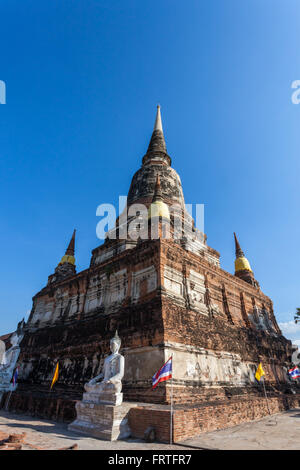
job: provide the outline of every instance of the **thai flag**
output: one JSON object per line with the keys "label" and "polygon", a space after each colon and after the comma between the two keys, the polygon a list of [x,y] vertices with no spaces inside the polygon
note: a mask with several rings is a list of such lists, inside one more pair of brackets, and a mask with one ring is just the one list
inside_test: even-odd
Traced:
{"label": "thai flag", "polygon": [[12,379],[13,384],[14,388],[17,382],[18,377],[18,373],[19,367],[17,367],[13,376],[13,381]]}
{"label": "thai flag", "polygon": [[172,355],[168,360],[158,371],[152,378],[152,390],[161,382],[169,379],[172,378]]}
{"label": "thai flag", "polygon": [[295,367],[289,370],[288,372],[291,378],[295,379],[300,377],[300,372],[297,366],[295,366]]}

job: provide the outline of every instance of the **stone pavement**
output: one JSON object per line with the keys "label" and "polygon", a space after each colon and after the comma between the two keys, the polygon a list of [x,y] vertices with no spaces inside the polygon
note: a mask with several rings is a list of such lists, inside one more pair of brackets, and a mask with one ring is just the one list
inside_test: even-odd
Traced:
{"label": "stone pavement", "polygon": [[192,446],[198,448],[226,450],[300,450],[300,408],[298,408],[278,414],[265,417],[257,421],[253,421],[222,430],[212,432],[204,433],[194,438],[186,440],[183,443],[188,446]]}
{"label": "stone pavement", "polygon": [[77,444],[79,450],[174,450],[183,451],[189,449],[251,450],[300,450],[300,407],[286,412],[266,417],[260,420],[241,424],[237,426],[222,430],[206,433],[180,443],[182,445],[172,445],[157,443],[148,443],[138,439],[132,439],[110,442],[83,436],[67,430],[67,424],[54,422],[7,412],[0,410],[0,437],[5,434],[19,434],[26,433],[22,446],[22,450],[53,450],[67,448]]}
{"label": "stone pavement", "polygon": [[0,409],[0,440],[4,434],[18,434],[27,433],[22,443],[22,450],[56,450],[72,446],[77,443],[79,450],[159,450],[184,450],[189,448],[187,447],[157,443],[147,443],[142,440],[136,439],[129,439],[110,442],[84,436],[68,430],[67,424],[59,423],[23,415],[7,412]]}

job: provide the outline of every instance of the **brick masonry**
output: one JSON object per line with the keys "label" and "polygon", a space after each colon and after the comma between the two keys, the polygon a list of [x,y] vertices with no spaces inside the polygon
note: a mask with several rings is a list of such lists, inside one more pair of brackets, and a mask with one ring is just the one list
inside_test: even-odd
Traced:
{"label": "brick masonry", "polygon": [[[176,443],[198,435],[202,433],[218,430],[237,425],[242,423],[260,419],[270,414],[275,414],[293,408],[299,407],[300,403],[300,394],[292,396],[270,396],[267,401],[265,397],[250,397],[234,399],[230,401],[220,403],[206,404],[180,409],[175,409],[173,416],[173,441]],[[138,407],[130,410],[129,417],[129,423],[133,436],[142,439],[147,428],[152,426],[155,430],[157,440],[161,442],[170,442],[170,409],[157,409],[149,407]]]}

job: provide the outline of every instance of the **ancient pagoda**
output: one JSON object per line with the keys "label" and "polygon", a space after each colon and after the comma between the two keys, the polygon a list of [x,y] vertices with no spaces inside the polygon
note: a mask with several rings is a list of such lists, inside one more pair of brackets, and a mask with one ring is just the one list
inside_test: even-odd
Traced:
{"label": "ancient pagoda", "polygon": [[[124,401],[137,404],[128,415],[133,435],[142,437],[146,427],[153,426],[159,440],[168,440],[170,381],[161,383],[153,392],[151,386],[152,375],[173,355],[174,439],[179,440],[206,430],[217,429],[268,414],[268,409],[262,389],[253,376],[260,361],[266,373],[266,389],[269,396],[269,406],[272,412],[294,405],[298,395],[286,395],[290,388],[286,372],[291,360],[291,342],[283,337],[274,314],[272,300],[262,292],[235,234],[236,257],[234,275],[221,269],[219,253],[208,245],[204,233],[199,235],[191,217],[187,215],[180,177],[171,165],[171,158],[168,154],[162,125],[161,112],[158,106],[153,131],[147,151],[141,160],[141,166],[134,175],[128,193],[127,206],[116,222],[114,234],[93,250],[89,267],[81,272],[75,272],[75,230],[66,252],[43,289],[34,296],[32,309],[21,345],[19,387],[10,399],[10,409],[68,422],[75,418],[75,401],[81,399],[84,384],[97,375],[108,352],[111,335],[117,330],[122,340],[122,353],[125,358],[125,373],[123,383]],[[139,222],[140,213],[130,211],[136,203],[147,207],[146,233],[153,221],[157,221],[157,236],[145,238],[119,235],[134,221]],[[178,210],[179,218],[185,218],[191,230],[174,238],[175,224],[174,205]],[[55,366],[59,361],[59,378],[49,395],[49,388]],[[169,225],[170,237],[164,237],[164,225]]]}

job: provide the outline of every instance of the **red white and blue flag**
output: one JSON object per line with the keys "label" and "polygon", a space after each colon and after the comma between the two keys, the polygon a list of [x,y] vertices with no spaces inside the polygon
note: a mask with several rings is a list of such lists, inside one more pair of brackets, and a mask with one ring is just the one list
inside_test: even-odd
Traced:
{"label": "red white and blue flag", "polygon": [[295,379],[300,377],[300,371],[296,365],[295,367],[289,370],[288,372],[291,378]]}
{"label": "red white and blue flag", "polygon": [[12,379],[13,385],[14,386],[15,386],[17,382],[18,377],[18,373],[19,367],[17,367],[13,376],[13,381]]}
{"label": "red white and blue flag", "polygon": [[152,378],[152,390],[161,382],[168,380],[168,379],[172,378],[172,355],[168,360],[158,371]]}

